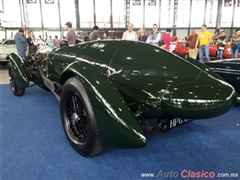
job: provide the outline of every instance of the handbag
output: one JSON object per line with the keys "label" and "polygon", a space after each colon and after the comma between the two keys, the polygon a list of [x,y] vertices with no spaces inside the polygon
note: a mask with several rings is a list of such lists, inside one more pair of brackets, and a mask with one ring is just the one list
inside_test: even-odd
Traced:
{"label": "handbag", "polygon": [[226,47],[221,47],[221,46],[217,49],[222,50],[226,49],[224,48]]}

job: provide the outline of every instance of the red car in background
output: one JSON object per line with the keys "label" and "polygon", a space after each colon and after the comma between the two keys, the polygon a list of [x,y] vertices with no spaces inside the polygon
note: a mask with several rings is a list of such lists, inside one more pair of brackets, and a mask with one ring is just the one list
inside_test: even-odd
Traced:
{"label": "red car in background", "polygon": [[[173,53],[177,54],[181,56],[186,57],[188,56],[189,47],[189,43],[185,41],[176,41],[178,42],[174,42],[176,46],[174,50],[173,49]],[[209,45],[209,55],[210,57],[214,57],[217,58],[217,45],[211,44],[213,45]],[[229,44],[227,44],[224,51],[223,57],[226,58],[231,58],[231,49]],[[238,57],[240,58],[240,53],[238,53]],[[198,57],[197,58],[198,60]]]}
{"label": "red car in background", "polygon": [[217,47],[218,49],[217,45],[212,44],[212,46],[210,43],[209,48],[209,56],[211,57],[213,57],[217,58]]}
{"label": "red car in background", "polygon": [[186,57],[188,56],[189,48],[189,43],[185,41],[175,41],[177,42],[173,42],[176,46],[174,50],[173,49],[173,53],[177,54],[181,56]]}
{"label": "red car in background", "polygon": [[[223,57],[227,59],[231,58],[231,49],[230,45],[227,44],[225,47],[225,48],[224,52]],[[240,58],[240,52],[238,52],[238,58]]]}
{"label": "red car in background", "polygon": [[[229,44],[226,44],[225,49],[223,53],[223,58],[228,59],[232,58],[231,57],[231,48]],[[218,57],[217,56],[217,45],[210,45],[209,48],[209,53],[210,57]],[[240,51],[238,54],[238,58],[240,58]],[[215,53],[215,56],[214,55]]]}

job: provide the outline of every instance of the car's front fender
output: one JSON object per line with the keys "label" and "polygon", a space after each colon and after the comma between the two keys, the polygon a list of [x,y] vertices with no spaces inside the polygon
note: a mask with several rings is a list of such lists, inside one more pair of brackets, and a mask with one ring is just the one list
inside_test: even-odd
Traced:
{"label": "car's front fender", "polygon": [[18,87],[23,88],[24,88],[28,87],[29,83],[28,74],[23,61],[17,54],[13,53],[9,54],[9,55],[11,70],[12,71],[14,75],[15,81]]}
{"label": "car's front fender", "polygon": [[110,80],[97,68],[92,65],[85,62],[75,62],[68,67],[63,74],[65,73],[69,74],[70,71],[75,74],[84,86],[92,105],[93,110],[95,115],[99,136],[101,141],[104,146],[119,147],[134,148],[145,147],[147,142],[139,123],[131,111],[123,98],[116,88],[112,85]]}

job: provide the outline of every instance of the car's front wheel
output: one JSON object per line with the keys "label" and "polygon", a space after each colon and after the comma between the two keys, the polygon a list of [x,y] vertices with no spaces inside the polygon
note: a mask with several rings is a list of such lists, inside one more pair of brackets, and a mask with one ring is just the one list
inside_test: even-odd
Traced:
{"label": "car's front wheel", "polygon": [[62,90],[60,103],[61,115],[62,122],[64,130],[68,140],[73,148],[80,154],[83,156],[91,156],[95,155],[99,153],[103,150],[103,147],[98,136],[97,126],[93,110],[89,99],[85,89],[82,84],[77,78],[74,77],[67,80],[64,85]]}
{"label": "car's front wheel", "polygon": [[12,68],[10,64],[9,64],[8,68],[9,78],[10,87],[14,95],[18,96],[22,96],[24,94],[25,90],[25,88],[21,88],[17,86],[15,79],[15,76],[13,72],[12,73]]}

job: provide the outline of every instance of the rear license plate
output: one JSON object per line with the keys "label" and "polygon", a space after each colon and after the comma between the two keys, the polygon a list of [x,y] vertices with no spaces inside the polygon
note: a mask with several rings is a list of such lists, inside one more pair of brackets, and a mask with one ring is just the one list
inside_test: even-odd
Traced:
{"label": "rear license plate", "polygon": [[175,119],[171,119],[169,123],[170,125],[170,129],[181,125],[187,123],[191,121],[191,119],[185,119],[177,118],[173,118]]}

